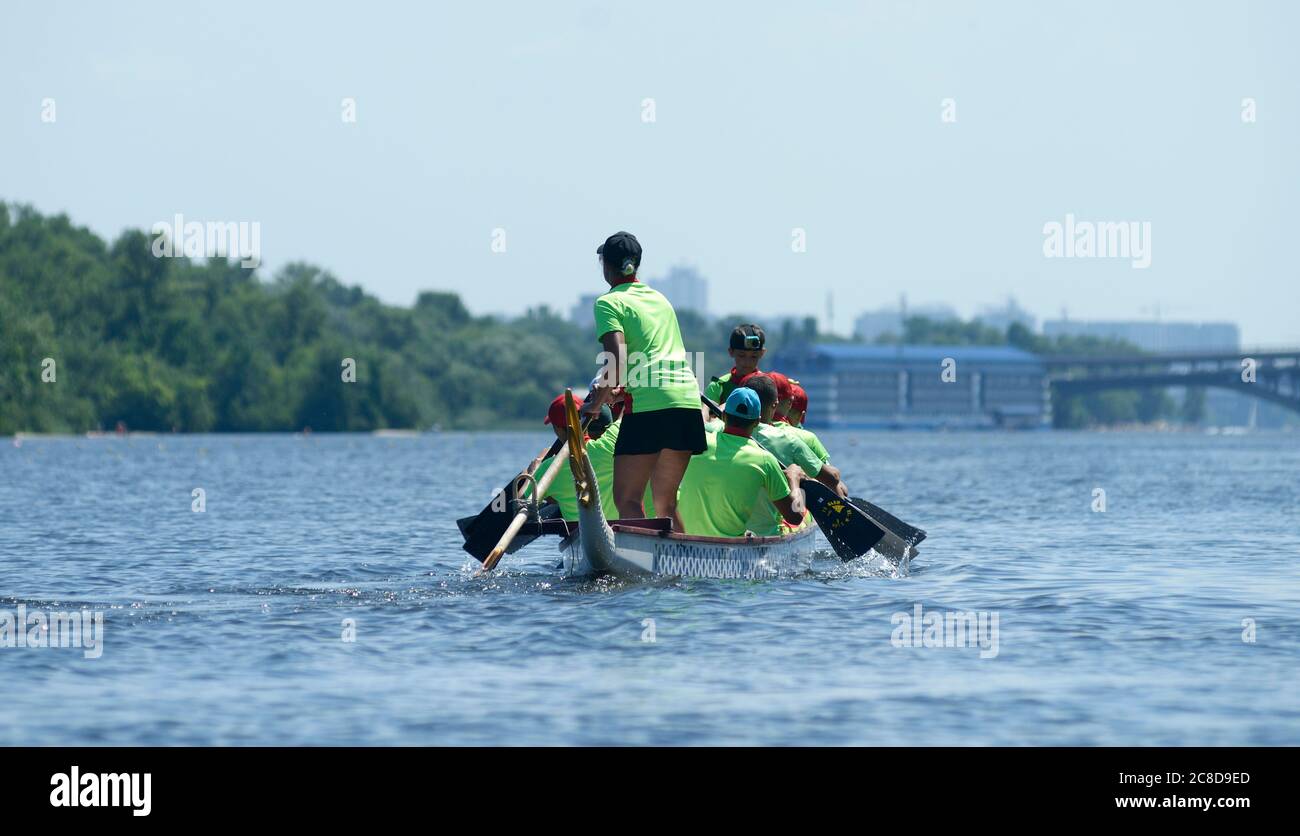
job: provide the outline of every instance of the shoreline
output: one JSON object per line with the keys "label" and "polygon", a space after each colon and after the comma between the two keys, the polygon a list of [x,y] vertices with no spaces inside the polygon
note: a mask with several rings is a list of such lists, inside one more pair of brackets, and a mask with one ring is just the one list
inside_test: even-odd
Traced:
{"label": "shoreline", "polygon": [[[109,431],[65,432],[44,433],[23,431],[10,434],[0,434],[0,440],[18,443],[29,440],[121,440],[181,437],[276,437],[290,436],[308,439],[315,436],[334,437],[370,437],[386,439],[419,439],[433,436],[483,434],[539,434],[543,432],[527,424],[480,429],[445,429],[413,430],[389,429],[362,431],[292,431],[288,430],[187,432],[131,431],[121,433]],[[1254,429],[1242,426],[1194,426],[1133,424],[1060,429],[1051,428],[1029,431],[1016,429],[893,427],[855,429],[839,428],[810,428],[819,433],[850,433],[864,435],[889,435],[903,433],[923,435],[952,434],[996,434],[1019,435],[1068,434],[1154,434],[1222,436],[1289,435],[1300,431],[1294,427],[1285,427]]]}

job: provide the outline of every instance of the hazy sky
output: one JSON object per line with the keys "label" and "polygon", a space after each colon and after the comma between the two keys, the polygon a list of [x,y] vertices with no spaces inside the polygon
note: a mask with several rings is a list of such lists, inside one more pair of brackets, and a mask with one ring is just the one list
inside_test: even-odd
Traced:
{"label": "hazy sky", "polygon": [[[834,291],[837,331],[863,310],[898,301],[947,303],[967,315],[1010,294],[1040,317],[1143,318],[1237,321],[1249,344],[1300,344],[1300,283],[1295,256],[1300,178],[1300,4],[1290,2],[888,3],[385,3],[42,3],[0,4],[0,199],[68,215],[105,236],[171,218],[260,222],[264,271],[294,260],[310,260],[392,302],[408,304],[422,288],[456,289],[475,311],[517,312],[545,301],[566,311],[580,292],[602,288],[593,248],[615,229],[633,230],[646,248],[643,276],[689,262],[710,278],[712,309],[824,315],[827,291]],[[1151,223],[1151,267],[1135,270],[1128,259],[1045,259],[1043,225],[1069,213],[1080,220]],[[806,229],[807,252],[792,252],[792,228]],[[356,123],[340,118],[345,96],[356,100]],[[493,229],[505,229],[506,252],[491,251]],[[1256,122],[1242,121],[1246,97],[1256,100]],[[956,122],[941,120],[946,98],[955,100]],[[40,119],[46,98],[55,101],[55,122]],[[654,122],[642,120],[646,98],[654,99]]]}

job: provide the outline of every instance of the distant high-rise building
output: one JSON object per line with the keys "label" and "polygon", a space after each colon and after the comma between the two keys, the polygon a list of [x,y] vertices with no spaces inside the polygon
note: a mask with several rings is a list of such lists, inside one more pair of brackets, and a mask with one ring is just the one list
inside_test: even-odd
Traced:
{"label": "distant high-rise building", "polygon": [[595,324],[593,309],[594,303],[599,294],[590,293],[581,295],[570,311],[570,321],[577,326],[588,330],[594,328]]}
{"label": "distant high-rise building", "polygon": [[648,284],[663,293],[673,305],[676,310],[690,310],[702,316],[708,316],[708,281],[693,268],[688,266],[673,266],[665,277],[648,280]]}
{"label": "distant high-rise building", "polygon": [[905,316],[914,316],[923,317],[936,321],[946,321],[958,319],[956,311],[948,306],[936,304],[908,307],[901,301],[897,307],[885,308],[862,313],[854,322],[854,337],[861,342],[872,343],[886,334],[897,336],[903,335],[903,321]]}
{"label": "distant high-rise building", "polygon": [[984,308],[975,318],[988,326],[1004,332],[1013,324],[1020,324],[1030,331],[1036,331],[1037,321],[1035,317],[1017,304],[1014,298],[1009,297],[1005,306],[994,306]]}
{"label": "distant high-rise building", "polygon": [[1142,350],[1151,352],[1216,350],[1237,351],[1240,346],[1239,328],[1233,323],[1221,322],[1201,323],[1157,321],[1081,321],[1062,319],[1044,321],[1043,332],[1046,337],[1065,336],[1089,336],[1104,339],[1121,339],[1133,344]]}
{"label": "distant high-rise building", "polygon": [[[675,309],[681,311],[690,310],[707,317],[708,281],[693,268],[686,266],[676,266],[671,269],[665,277],[654,279],[648,279],[646,283],[663,293],[673,305]],[[581,295],[570,310],[569,319],[572,323],[582,328],[594,328],[593,304],[600,294],[588,293]]]}

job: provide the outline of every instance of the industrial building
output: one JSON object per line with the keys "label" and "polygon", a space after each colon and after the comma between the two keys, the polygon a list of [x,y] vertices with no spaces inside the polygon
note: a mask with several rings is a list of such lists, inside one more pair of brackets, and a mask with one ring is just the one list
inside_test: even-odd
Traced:
{"label": "industrial building", "polygon": [[785,350],[763,366],[777,369],[801,382],[811,400],[806,424],[811,428],[962,428],[1042,428],[1050,425],[1050,395],[1046,368],[1035,355],[1013,347],[903,345],[815,344]]}

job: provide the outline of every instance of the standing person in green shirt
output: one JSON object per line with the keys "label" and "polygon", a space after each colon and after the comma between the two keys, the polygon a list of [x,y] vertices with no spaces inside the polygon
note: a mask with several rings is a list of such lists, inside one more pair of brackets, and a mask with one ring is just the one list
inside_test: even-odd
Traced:
{"label": "standing person in green shirt", "polygon": [[[762,536],[777,535],[782,518],[792,526],[801,525],[804,516],[805,502],[800,483],[805,475],[796,464],[783,469],[774,455],[765,450],[749,437],[761,418],[762,408],[758,396],[749,388],[737,387],[729,396],[724,407],[725,425],[720,432],[709,434],[707,451],[692,459],[680,487],[678,511],[688,534],[721,537],[741,537],[750,529]],[[751,518],[771,520],[751,529]]]}
{"label": "standing person in green shirt", "polygon": [[758,370],[758,365],[765,353],[765,334],[762,328],[755,324],[742,324],[735,327],[730,335],[728,352],[733,360],[733,367],[729,373],[713,378],[706,388],[705,395],[717,404],[723,404],[741,378]]}
{"label": "standing person in green shirt", "polygon": [[707,446],[699,399],[700,391],[684,347],[675,311],[664,295],[637,280],[643,249],[633,234],[618,231],[597,248],[603,275],[611,290],[596,299],[593,308],[597,336],[604,350],[600,384],[590,393],[582,411],[593,414],[612,397],[624,393],[632,396],[630,411],[621,418],[622,426],[614,451],[613,494],[621,519],[645,517],[642,498],[649,483],[658,515],[673,518],[677,530],[684,530],[676,512],[678,488],[692,455],[703,453]]}

